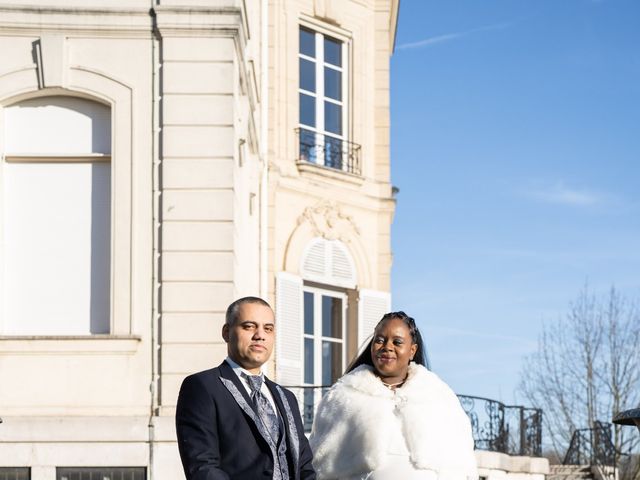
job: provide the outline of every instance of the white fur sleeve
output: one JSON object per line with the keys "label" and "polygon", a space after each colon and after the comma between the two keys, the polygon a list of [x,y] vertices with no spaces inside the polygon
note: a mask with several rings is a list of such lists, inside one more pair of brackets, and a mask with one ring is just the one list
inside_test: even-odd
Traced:
{"label": "white fur sleeve", "polygon": [[369,428],[371,420],[367,418],[377,410],[366,398],[352,389],[338,383],[326,394],[320,403],[314,418],[314,422],[310,440],[310,444],[314,455],[313,464],[319,479],[325,480],[343,478],[372,471],[377,465],[377,461],[381,456],[380,448],[372,439]]}

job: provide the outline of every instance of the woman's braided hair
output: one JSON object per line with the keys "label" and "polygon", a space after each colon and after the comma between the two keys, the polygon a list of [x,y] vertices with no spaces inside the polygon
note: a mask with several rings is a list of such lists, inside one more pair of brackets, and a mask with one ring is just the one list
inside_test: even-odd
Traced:
{"label": "woman's braided hair", "polygon": [[[429,368],[425,347],[419,330],[414,319],[402,311],[385,313],[374,329],[374,333],[386,322],[393,319],[398,319],[403,321],[408,328],[413,342],[417,347],[413,360],[414,362],[427,368]],[[364,364],[373,366],[373,362],[371,356],[371,346],[374,340],[373,335],[366,346],[356,358],[351,363],[345,372],[345,374],[350,372],[359,366]]]}

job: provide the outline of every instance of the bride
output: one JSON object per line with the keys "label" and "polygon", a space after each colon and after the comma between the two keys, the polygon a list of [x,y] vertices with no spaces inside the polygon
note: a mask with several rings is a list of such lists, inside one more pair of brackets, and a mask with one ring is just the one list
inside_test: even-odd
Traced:
{"label": "bride", "polygon": [[380,480],[477,480],[477,474],[470,423],[455,394],[444,382],[426,368],[422,339],[414,320],[402,311],[385,314],[376,327],[371,342],[320,402],[314,421],[310,442],[314,455],[313,463],[319,479]]}

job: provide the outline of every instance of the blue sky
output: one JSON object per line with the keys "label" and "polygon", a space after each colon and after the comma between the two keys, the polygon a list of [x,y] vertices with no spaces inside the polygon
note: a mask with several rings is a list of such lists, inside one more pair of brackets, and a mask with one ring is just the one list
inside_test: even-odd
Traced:
{"label": "blue sky", "polygon": [[393,306],[415,316],[426,338],[433,368],[458,392],[513,402],[523,356],[535,350],[543,321],[553,322],[564,315],[586,281],[595,292],[604,293],[612,284],[629,297],[640,299],[640,27],[640,2],[633,0],[505,0],[463,1],[401,0],[396,50],[391,60],[392,150],[392,183],[400,189],[393,229]]}

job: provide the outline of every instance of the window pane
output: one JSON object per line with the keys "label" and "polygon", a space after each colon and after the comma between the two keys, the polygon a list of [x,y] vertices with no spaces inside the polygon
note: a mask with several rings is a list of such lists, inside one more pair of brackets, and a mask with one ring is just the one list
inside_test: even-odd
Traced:
{"label": "window pane", "polygon": [[303,412],[304,432],[310,432],[312,428],[314,413],[314,389],[304,389],[304,403]]}
{"label": "window pane", "polygon": [[342,42],[326,37],[324,39],[324,50],[325,62],[334,65],[338,66],[342,66],[341,49]]}
{"label": "window pane", "polygon": [[300,146],[299,158],[301,160],[313,163],[317,163],[317,155],[316,136],[315,132],[310,131],[305,129],[300,129],[300,140],[299,138],[300,143],[299,148]]}
{"label": "window pane", "polygon": [[325,96],[337,100],[342,100],[342,93],[341,89],[342,85],[341,72],[335,70],[331,68],[325,67],[324,72],[325,92]]}
{"label": "window pane", "polygon": [[[61,96],[53,96],[26,100],[5,109],[5,152],[11,154],[84,154],[89,153],[111,154],[111,115],[110,108],[98,103],[78,98]],[[64,128],[56,127],[64,124]]]}
{"label": "window pane", "polygon": [[4,192],[5,198],[4,221],[5,274],[7,279],[4,294],[5,332],[11,334],[40,335],[66,335],[98,333],[109,333],[111,205],[111,183],[110,162],[60,162],[50,163],[20,162],[4,164]]}
{"label": "window pane", "polygon": [[314,340],[311,338],[304,338],[304,355],[305,359],[304,368],[304,383],[310,384],[314,384]]}
{"label": "window pane", "polygon": [[311,96],[300,93],[300,123],[308,126],[315,127],[316,125],[315,119],[316,115],[315,102],[315,98]]}
{"label": "window pane", "polygon": [[30,467],[0,467],[0,480],[30,480]]}
{"label": "window pane", "polygon": [[315,33],[309,30],[301,28],[299,38],[300,49],[300,53],[311,57],[315,57]]}
{"label": "window pane", "polygon": [[342,169],[343,165],[343,153],[342,149],[343,145],[343,140],[334,138],[333,137],[325,136],[325,148],[324,165],[329,167],[338,169]]}
{"label": "window pane", "polygon": [[316,63],[302,58],[300,60],[300,67],[299,71],[300,79],[300,88],[312,92],[316,92],[316,80],[315,69]]}
{"label": "window pane", "polygon": [[322,384],[326,386],[333,384],[342,374],[342,343],[323,341],[322,344]]}
{"label": "window pane", "polygon": [[342,134],[342,107],[333,103],[325,101],[325,130],[332,133],[340,135]]}
{"label": "window pane", "polygon": [[314,295],[310,292],[304,292],[304,333],[313,335],[314,331],[313,324],[314,302]]}
{"label": "window pane", "polygon": [[322,336],[327,337],[342,338],[342,299],[323,295],[322,298]]}

